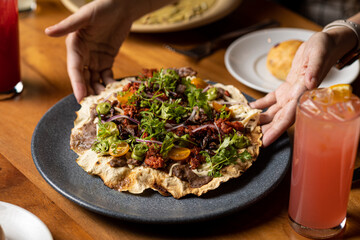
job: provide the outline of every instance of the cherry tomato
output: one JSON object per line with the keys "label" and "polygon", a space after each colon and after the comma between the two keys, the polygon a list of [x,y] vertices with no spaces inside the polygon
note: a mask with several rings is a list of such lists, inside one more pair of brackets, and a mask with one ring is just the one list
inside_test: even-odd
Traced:
{"label": "cherry tomato", "polygon": [[181,148],[173,148],[169,151],[168,156],[169,158],[173,160],[178,161],[184,160],[188,158],[191,152],[190,149],[186,148],[179,147]]}
{"label": "cherry tomato", "polygon": [[113,143],[110,145],[109,154],[113,156],[118,157],[125,155],[129,150],[129,144],[124,141],[121,141]]}
{"label": "cherry tomato", "polygon": [[128,103],[128,99],[135,93],[133,93],[129,91],[124,94],[125,95],[119,94],[117,96],[117,100],[118,100],[120,104],[124,104]]}
{"label": "cherry tomato", "polygon": [[194,77],[191,81],[191,83],[195,85],[197,87],[195,88],[199,88],[203,89],[206,88],[209,84],[202,79],[197,77],[195,79]]}
{"label": "cherry tomato", "polygon": [[[221,113],[221,111],[224,106],[225,105],[220,104],[216,102],[211,103],[213,104],[213,108],[214,108],[216,112]],[[224,110],[227,112],[230,112],[230,116],[233,117],[234,115],[232,111],[232,110],[225,106]]]}

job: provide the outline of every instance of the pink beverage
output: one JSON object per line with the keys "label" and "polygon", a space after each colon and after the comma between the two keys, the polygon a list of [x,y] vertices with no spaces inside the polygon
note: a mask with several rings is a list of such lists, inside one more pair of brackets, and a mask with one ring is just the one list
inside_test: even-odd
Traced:
{"label": "pink beverage", "polygon": [[20,81],[20,70],[19,47],[18,18],[17,0],[0,0],[0,93],[4,93],[8,92],[13,91],[15,87]]}
{"label": "pink beverage", "polygon": [[334,101],[333,93],[328,88],[305,92],[298,102],[295,130],[289,210],[290,223],[296,232],[309,237],[320,238],[331,237],[341,232],[345,225],[346,213],[354,166],[358,144],[360,128],[360,99],[353,95],[344,102]]}

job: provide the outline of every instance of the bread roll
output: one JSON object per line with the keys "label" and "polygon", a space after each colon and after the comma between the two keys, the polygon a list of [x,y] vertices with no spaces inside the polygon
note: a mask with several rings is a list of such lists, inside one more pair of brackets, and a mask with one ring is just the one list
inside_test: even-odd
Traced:
{"label": "bread roll", "polygon": [[304,41],[296,40],[288,40],[277,44],[270,49],[267,56],[267,60],[266,64],[268,69],[272,75],[281,80],[286,80],[286,78],[290,70],[292,63],[294,57],[299,47],[303,42]]}

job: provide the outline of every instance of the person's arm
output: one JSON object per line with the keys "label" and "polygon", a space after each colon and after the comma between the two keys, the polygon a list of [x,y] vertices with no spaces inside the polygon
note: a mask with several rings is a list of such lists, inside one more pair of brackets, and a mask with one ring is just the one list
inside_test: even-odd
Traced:
{"label": "person's arm", "polygon": [[[358,41],[356,34],[350,29],[346,27],[337,27],[324,32],[319,32],[312,35],[310,39],[303,43],[299,48],[294,58],[291,69],[286,80],[279,88],[254,102],[250,104],[253,108],[257,108],[261,109],[268,108],[267,111],[261,114],[260,121],[262,125],[263,137],[263,144],[265,147],[269,145],[273,142],[294,123],[297,100],[305,90],[313,89],[319,86],[333,65],[348,52],[357,47]],[[348,19],[351,21],[360,24],[360,13]]]}
{"label": "person's arm", "polygon": [[[356,34],[348,27],[342,27],[341,26],[334,28],[330,29],[324,32],[330,38],[333,43],[333,49],[328,49],[327,57],[323,59],[314,57],[314,66],[310,65],[307,71],[308,76],[305,76],[306,85],[308,89],[312,89],[320,85],[322,81],[335,63],[346,54],[357,47],[358,41]],[[349,21],[357,23],[360,25],[360,13],[359,13],[348,19]],[[326,61],[320,61],[324,59]]]}
{"label": "person's arm", "polygon": [[69,34],[66,40],[67,54],[67,67],[69,76],[76,99],[80,102],[85,96],[99,92],[104,89],[103,85],[113,81],[113,75],[112,68],[114,60],[122,43],[129,33],[132,22],[147,13],[155,10],[175,0],[97,0],[89,3],[80,8],[77,12],[60,22],[52,26],[45,29],[46,34],[53,37],[57,37]]}

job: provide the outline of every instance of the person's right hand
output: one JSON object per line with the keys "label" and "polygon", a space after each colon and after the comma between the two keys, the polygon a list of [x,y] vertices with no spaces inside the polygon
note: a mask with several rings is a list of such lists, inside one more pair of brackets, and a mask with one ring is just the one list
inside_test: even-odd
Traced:
{"label": "person's right hand", "polygon": [[123,1],[115,0],[97,0],[85,5],[72,15],[57,24],[46,29],[45,31],[47,35],[55,37],[61,36],[69,34],[66,40],[67,54],[67,64],[68,72],[76,99],[79,101],[84,97],[91,94],[98,93],[104,88],[102,81],[105,85],[113,80],[112,65],[122,43],[129,32],[133,19],[130,12],[126,12],[127,10]]}

